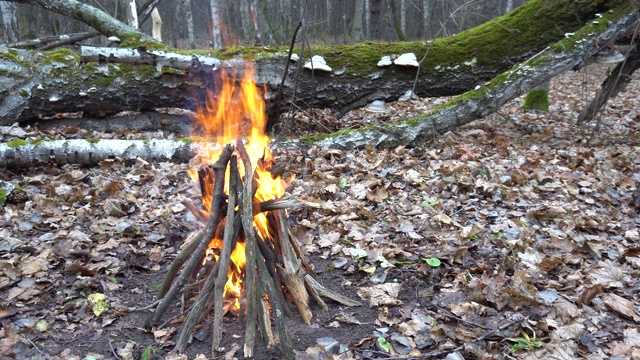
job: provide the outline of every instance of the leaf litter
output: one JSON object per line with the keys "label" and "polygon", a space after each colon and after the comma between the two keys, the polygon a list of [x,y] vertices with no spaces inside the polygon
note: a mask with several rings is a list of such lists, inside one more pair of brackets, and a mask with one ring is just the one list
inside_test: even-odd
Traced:
{"label": "leaf litter", "polygon": [[[607,69],[593,65],[580,73],[566,73],[551,82],[549,113],[523,112],[517,99],[493,114],[414,148],[343,150],[317,148],[276,149],[274,153],[288,174],[295,174],[287,192],[312,206],[293,211],[290,215],[293,230],[324,284],[349,296],[364,298],[371,308],[341,309],[334,304],[326,314],[315,310],[316,320],[309,328],[288,320],[297,333],[299,358],[365,359],[439,357],[497,359],[508,355],[518,358],[640,358],[640,286],[638,282],[640,267],[640,139],[638,135],[640,84],[636,79],[603,110],[602,124],[588,145],[585,139],[596,122],[584,127],[574,123],[586,97],[591,98]],[[12,181],[28,191],[29,201],[19,205],[6,205],[0,215],[0,354],[11,357],[60,359],[85,358],[139,358],[148,351],[156,358],[193,358],[209,351],[207,342],[194,341],[185,357],[170,352],[182,319],[180,308],[163,328],[147,334],[141,327],[149,312],[131,310],[153,304],[161,278],[188,234],[201,225],[182,204],[184,199],[198,204],[199,190],[186,175],[187,164],[137,162],[126,164],[116,159],[105,161],[95,168],[45,166],[28,170],[2,172],[1,180]],[[324,131],[398,119],[431,109],[447,99],[425,99],[393,103],[389,114],[371,114],[358,109],[338,121],[322,110],[299,112],[289,119],[297,128]],[[166,133],[123,132],[107,134],[76,128],[41,130],[27,128],[25,136],[57,138],[122,138],[175,137]],[[230,322],[225,334],[228,358],[234,358],[244,332]],[[279,358],[277,349],[255,354],[258,359]]]}

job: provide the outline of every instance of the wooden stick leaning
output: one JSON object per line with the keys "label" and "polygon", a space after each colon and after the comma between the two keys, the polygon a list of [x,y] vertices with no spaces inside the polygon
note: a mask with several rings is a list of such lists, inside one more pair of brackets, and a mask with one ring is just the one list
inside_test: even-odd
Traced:
{"label": "wooden stick leaning", "polygon": [[242,142],[241,138],[236,139],[237,151],[241,158],[244,165],[245,173],[243,180],[243,186],[241,206],[241,218],[245,236],[246,252],[246,269],[244,285],[246,300],[245,336],[244,349],[244,356],[248,358],[252,357],[256,333],[256,308],[258,304],[256,296],[256,281],[257,277],[255,263],[255,235],[253,225],[253,208],[252,204],[253,186],[253,174],[250,159]]}
{"label": "wooden stick leaning", "polygon": [[227,214],[223,239],[222,250],[218,262],[223,270],[218,272],[214,290],[214,315],[213,330],[212,353],[215,357],[219,348],[222,337],[223,307],[223,294],[228,275],[226,269],[229,269],[230,256],[235,246],[238,234],[234,227],[235,213],[235,208],[237,196],[238,176],[237,157],[232,155],[230,163],[229,194],[227,208]]}
{"label": "wooden stick leaning", "polygon": [[[284,322],[284,314],[282,309],[282,305],[276,292],[274,282],[266,267],[264,259],[258,248],[255,233],[253,226],[253,208],[252,199],[247,199],[245,194],[253,194],[252,188],[253,184],[253,173],[251,167],[250,159],[240,139],[237,140],[237,151],[241,158],[245,166],[244,187],[244,197],[242,202],[243,220],[243,227],[245,231],[245,238],[247,253],[247,271],[245,285],[245,292],[247,296],[247,326],[245,340],[245,357],[250,357],[253,353],[253,343],[247,343],[250,333],[249,325],[251,324],[253,328],[253,340],[255,337],[255,313],[251,311],[249,288],[252,284],[249,283],[249,270],[252,269],[252,281],[256,281],[256,267],[260,275],[259,279],[265,292],[267,293],[275,319],[276,325],[278,331],[284,359],[291,360],[295,359],[292,343]],[[253,321],[249,321],[251,316]],[[253,290],[255,296],[255,287]],[[261,298],[256,300],[260,302]]]}
{"label": "wooden stick leaning", "polygon": [[147,321],[146,327],[150,328],[157,325],[164,314],[175,297],[186,283],[189,276],[197,264],[209,243],[215,231],[220,218],[220,214],[219,210],[224,198],[224,181],[227,164],[234,149],[232,145],[226,145],[219,158],[213,165],[215,175],[215,179],[212,203],[209,219],[204,231],[203,238],[194,249],[193,253],[183,270],[167,292],[156,309],[152,318]]}

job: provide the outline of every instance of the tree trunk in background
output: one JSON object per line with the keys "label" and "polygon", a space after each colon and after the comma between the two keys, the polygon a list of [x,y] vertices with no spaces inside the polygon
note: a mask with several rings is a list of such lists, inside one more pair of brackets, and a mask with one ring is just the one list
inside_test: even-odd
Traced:
{"label": "tree trunk in background", "polygon": [[365,9],[364,10],[364,14],[365,20],[364,18],[365,28],[365,35],[362,37],[365,39],[371,39],[371,17],[370,0],[364,0]]}
{"label": "tree trunk in background", "polygon": [[284,42],[286,42],[286,39],[290,37],[291,33],[292,15],[292,11],[291,6],[289,0],[280,0],[279,7],[280,5],[280,14],[275,16],[279,16],[281,20],[277,22],[279,28],[277,31],[283,35]]}
{"label": "tree trunk in background", "polygon": [[422,1],[423,7],[423,23],[425,34],[425,39],[431,39],[432,36],[431,31],[431,16],[433,7],[432,6],[432,0],[424,0]]}
{"label": "tree trunk in background", "polygon": [[352,21],[351,32],[351,37],[353,41],[358,42],[363,39],[363,32],[364,0],[355,0],[355,4],[354,17]]}
{"label": "tree trunk in background", "polygon": [[[274,33],[270,19],[269,15],[269,11],[268,2],[264,1],[256,1],[256,6],[259,5],[263,7],[257,13],[258,17],[258,21],[263,25],[263,29],[262,34],[265,34],[269,39],[266,45],[273,45],[278,43],[274,37]],[[277,36],[282,34],[276,34]]]}
{"label": "tree trunk in background", "polygon": [[251,20],[251,16],[250,5],[248,4],[248,0],[240,0],[240,15],[242,27],[242,31],[244,43],[248,45],[253,45],[252,27]]}
{"label": "tree trunk in background", "polygon": [[262,46],[264,43],[262,38],[262,34],[259,25],[258,20],[257,7],[256,0],[249,0],[249,11],[250,15],[251,23],[253,27],[254,39],[254,45]]}
{"label": "tree trunk in background", "polygon": [[407,32],[406,23],[406,0],[401,0],[400,3],[400,24],[402,32],[405,36],[406,38],[406,30]]}
{"label": "tree trunk in background", "polygon": [[18,24],[16,16],[16,8],[15,4],[11,3],[5,2],[0,1],[0,12],[2,15],[3,31],[4,29],[5,39],[7,43],[11,43],[19,41],[18,32]]}
{"label": "tree trunk in background", "polygon": [[397,37],[399,41],[406,41],[406,38],[404,32],[402,28],[401,22],[398,16],[398,13],[396,0],[390,0],[389,3],[390,8],[392,16],[392,18]]}
{"label": "tree trunk in background", "polygon": [[326,17],[327,33],[330,35],[334,34],[333,33],[332,23],[333,24],[332,18],[333,14],[332,9],[332,1],[330,0],[326,0],[325,4],[326,12]]}
{"label": "tree trunk in background", "polygon": [[221,32],[221,25],[219,16],[220,12],[218,0],[210,0],[211,15],[212,37],[212,47],[217,49],[223,47]]}
{"label": "tree trunk in background", "polygon": [[135,0],[122,0],[121,3],[122,8],[123,8],[126,21],[126,24],[130,26],[135,29],[138,29],[138,18],[136,2]]}
{"label": "tree trunk in background", "polygon": [[181,7],[187,21],[187,27],[189,47],[191,49],[195,49],[196,45],[194,33],[194,29],[192,12],[191,7],[191,0],[181,0]]}
{"label": "tree trunk in background", "polygon": [[505,13],[511,12],[513,9],[513,0],[507,0],[506,6],[505,9]]}

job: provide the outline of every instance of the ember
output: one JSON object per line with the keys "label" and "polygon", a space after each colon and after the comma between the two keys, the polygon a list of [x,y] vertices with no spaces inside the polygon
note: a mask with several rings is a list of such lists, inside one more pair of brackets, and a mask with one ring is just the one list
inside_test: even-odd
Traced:
{"label": "ember", "polygon": [[198,210],[193,204],[185,203],[206,226],[190,237],[168,271],[158,297],[160,302],[147,326],[156,326],[178,293],[184,291],[197,290],[199,294],[182,327],[175,349],[183,353],[194,328],[209,308],[213,307],[213,356],[217,355],[222,336],[223,298],[231,296],[235,299],[234,306],[245,317],[246,327],[244,353],[245,357],[252,357],[257,321],[266,345],[273,346],[276,340],[271,331],[272,315],[279,334],[278,338],[285,358],[293,358],[293,348],[282,317],[293,315],[288,304],[294,303],[305,324],[310,324],[312,314],[308,304],[309,294],[324,308],[328,308],[320,295],[350,306],[361,305],[323,287],[315,279],[315,274],[288,228],[286,209],[298,205],[295,200],[283,199],[285,183],[280,177],[274,178],[269,171],[272,162],[268,137],[264,132],[266,121],[264,102],[253,80],[253,70],[248,66],[237,90],[235,77],[221,73],[221,89],[216,93],[210,90],[205,107],[198,112],[196,119],[204,130],[202,135],[194,138],[202,144],[203,153],[198,156],[199,168],[190,170],[189,175],[200,184],[203,210]]}

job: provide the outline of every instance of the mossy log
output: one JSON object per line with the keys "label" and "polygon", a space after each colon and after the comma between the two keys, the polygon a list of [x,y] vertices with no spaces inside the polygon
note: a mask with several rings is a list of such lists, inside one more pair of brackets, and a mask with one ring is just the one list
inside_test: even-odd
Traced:
{"label": "mossy log", "polygon": [[557,75],[569,70],[582,68],[599,50],[604,45],[611,44],[619,37],[635,29],[638,22],[638,14],[629,8],[627,12],[617,12],[608,19],[610,25],[604,29],[600,27],[599,21],[590,23],[564,40],[554,44],[510,70],[496,77],[488,84],[469,91],[438,107],[429,113],[395,123],[375,124],[358,129],[342,131],[316,138],[306,139],[323,146],[346,149],[361,148],[368,144],[377,147],[392,148],[400,145],[414,146],[492,113],[509,101],[523,94]]}
{"label": "mossy log", "polygon": [[[607,20],[621,9],[631,7],[626,1],[611,1],[531,0],[509,14],[453,36],[426,42],[366,43],[334,46],[313,46],[313,53],[322,55],[333,69],[331,73],[311,72],[296,66],[291,67],[283,91],[283,98],[288,102],[279,108],[284,112],[294,103],[296,107],[330,108],[339,115],[377,99],[389,101],[395,100],[415,85],[415,94],[425,97],[457,95],[488,81],[554,43],[561,48],[566,34],[574,32],[597,18],[600,22],[597,32],[606,27]],[[82,57],[77,52],[64,49],[46,53],[0,48],[0,125],[54,116],[59,113],[80,112],[89,117],[106,117],[124,110],[140,112],[169,107],[193,109],[204,104],[205,86],[214,89],[220,69],[237,68],[250,58],[256,64],[258,85],[265,88],[269,111],[284,72],[288,49],[281,47],[250,47],[215,50],[177,52],[174,58],[186,57],[194,60],[190,66],[176,66],[150,50],[163,47],[156,43],[145,43],[147,50],[139,49],[138,56],[154,60],[140,65],[120,61],[107,49],[100,48],[98,57]],[[378,67],[377,63],[383,55],[413,52],[422,60],[420,68],[396,66]],[[296,86],[296,98],[291,100]]]}

